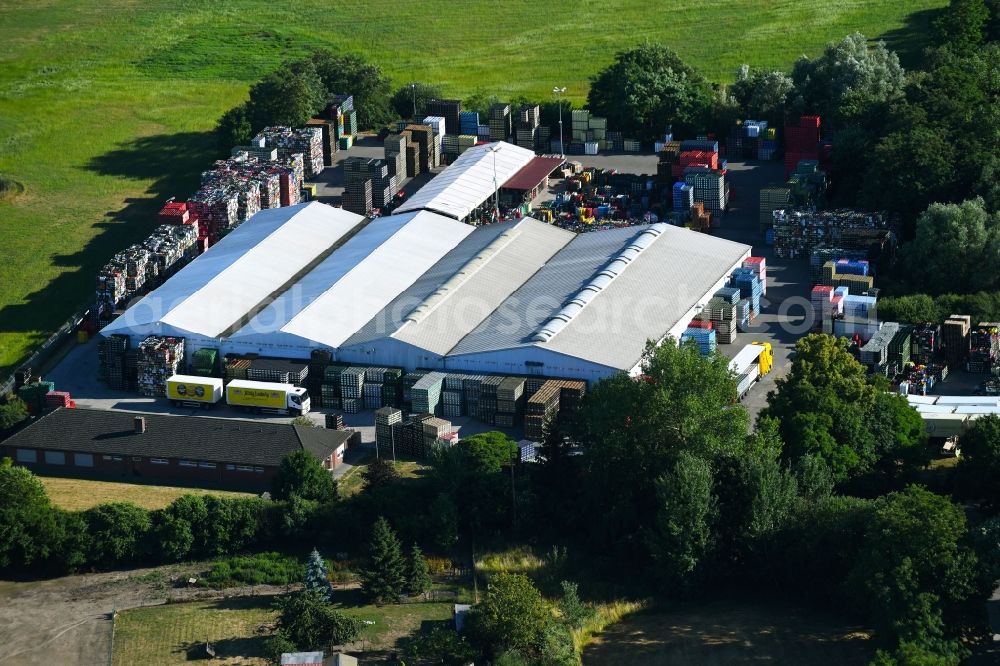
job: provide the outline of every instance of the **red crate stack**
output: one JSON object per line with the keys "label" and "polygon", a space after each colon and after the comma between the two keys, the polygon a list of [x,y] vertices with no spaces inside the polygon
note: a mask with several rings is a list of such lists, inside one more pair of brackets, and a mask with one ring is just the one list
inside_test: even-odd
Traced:
{"label": "red crate stack", "polygon": [[785,125],[785,132],[784,161],[786,178],[794,171],[799,161],[806,160],[820,160],[820,117],[813,115],[804,115],[799,118],[798,125]]}

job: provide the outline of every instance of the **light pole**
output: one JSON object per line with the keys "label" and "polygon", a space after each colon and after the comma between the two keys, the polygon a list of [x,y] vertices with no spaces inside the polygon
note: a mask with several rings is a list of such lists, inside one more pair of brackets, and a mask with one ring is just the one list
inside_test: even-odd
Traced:
{"label": "light pole", "polygon": [[563,123],[561,113],[562,104],[561,100],[566,91],[566,87],[559,87],[557,86],[553,88],[553,93],[556,97],[558,105],[559,119],[559,130],[560,152],[561,157],[565,157],[564,144]]}
{"label": "light pole", "polygon": [[495,193],[495,202],[494,221],[499,222],[499,193],[497,180],[496,161],[496,154],[500,149],[501,145],[499,142],[487,149],[493,156],[493,181]]}
{"label": "light pole", "polygon": [[415,87],[416,83],[412,81],[410,85],[411,89],[411,96],[412,98],[413,110],[412,118],[415,122],[417,115],[415,95]]}

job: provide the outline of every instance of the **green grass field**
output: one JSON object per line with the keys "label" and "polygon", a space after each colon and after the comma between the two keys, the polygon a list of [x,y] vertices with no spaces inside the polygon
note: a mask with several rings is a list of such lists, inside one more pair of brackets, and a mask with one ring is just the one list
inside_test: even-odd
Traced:
{"label": "green grass field", "polygon": [[725,3],[687,3],[655,0],[456,2],[401,0],[333,4],[312,0],[296,3],[237,0],[203,3],[190,0],[47,0],[40,2],[0,1],[0,181],[5,183],[0,201],[0,377],[48,335],[92,293],[95,272],[117,250],[146,236],[154,225],[154,214],[165,197],[189,195],[214,154],[209,132],[220,114],[245,98],[249,83],[284,59],[318,46],[360,52],[384,67],[396,84],[412,81],[432,82],[459,96],[480,91],[543,97],[554,84],[565,85],[575,102],[585,98],[589,77],[610,62],[616,51],[647,40],[667,43],[714,81],[726,82],[741,62],[787,68],[800,53],[818,54],[824,43],[858,29],[907,53],[917,53],[928,10],[945,5],[947,0],[768,0],[735,0]]}
{"label": "green grass field", "polygon": [[222,497],[251,497],[251,493],[246,493],[196,488],[161,486],[101,481],[95,480],[39,476],[41,481],[54,505],[65,510],[82,511],[102,503],[113,502],[132,502],[144,508],[152,510],[164,508],[177,498],[185,494],[202,495],[214,495]]}
{"label": "green grass field", "polygon": [[[263,648],[276,614],[272,607],[273,597],[246,597],[223,600],[182,603],[128,610],[119,614],[116,623],[113,662],[114,666],[128,666],[141,663],[150,666],[181,666],[189,661],[190,651],[208,639],[216,648],[218,657],[212,663],[228,665],[264,666]],[[358,595],[356,591],[338,590],[335,601],[346,614],[374,623],[365,626],[360,640],[351,647],[364,648],[368,657],[364,663],[381,663],[383,657],[397,649],[397,641],[420,627],[422,622],[448,620],[451,616],[451,605],[443,603],[419,603],[378,607],[356,603]],[[257,631],[264,624],[266,629]]]}

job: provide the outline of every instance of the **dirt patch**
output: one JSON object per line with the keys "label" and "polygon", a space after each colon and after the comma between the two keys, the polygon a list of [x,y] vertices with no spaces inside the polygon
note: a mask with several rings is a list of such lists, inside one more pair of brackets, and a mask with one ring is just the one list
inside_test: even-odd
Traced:
{"label": "dirt patch", "polygon": [[108,663],[112,611],[170,602],[219,599],[245,595],[271,595],[284,593],[288,588],[281,586],[238,587],[220,591],[194,587],[175,587],[173,580],[184,581],[209,567],[207,563],[190,563],[118,572],[78,575],[37,582],[16,582],[0,581],[0,643],[4,648],[0,664],[38,665],[95,666]]}
{"label": "dirt patch", "polygon": [[860,627],[850,625],[840,618],[782,603],[737,601],[679,605],[668,611],[635,615],[598,636],[594,643],[585,649],[583,660],[584,666],[601,666],[626,663],[635,666],[659,664],[710,666],[764,662],[779,664],[807,664],[817,666],[867,663],[875,653],[867,633]]}

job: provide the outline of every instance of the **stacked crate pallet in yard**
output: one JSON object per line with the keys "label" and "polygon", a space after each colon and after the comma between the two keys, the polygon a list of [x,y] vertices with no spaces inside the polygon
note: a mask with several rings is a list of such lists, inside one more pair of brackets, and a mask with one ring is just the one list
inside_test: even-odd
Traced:
{"label": "stacked crate pallet in yard", "polygon": [[954,368],[963,366],[967,362],[971,344],[971,315],[958,315],[952,314],[942,325],[942,346],[949,366]]}
{"label": "stacked crate pallet in yard", "polygon": [[396,176],[397,184],[406,178],[406,155],[407,137],[400,134],[390,134],[384,139],[383,143],[385,154],[385,160],[389,167],[389,173]]}
{"label": "stacked crate pallet in yard", "polygon": [[254,381],[282,383],[298,386],[304,386],[307,380],[309,368],[307,363],[282,359],[268,358],[256,358],[247,372],[247,379]]}
{"label": "stacked crate pallet in yard", "polygon": [[525,437],[534,441],[541,441],[544,434],[544,428],[547,421],[556,417],[558,413],[562,387],[562,382],[555,380],[548,380],[536,392],[527,399],[525,408],[524,431]]}
{"label": "stacked crate pallet in yard", "polygon": [[402,444],[403,415],[401,410],[391,407],[383,407],[375,411],[375,441],[379,456],[385,458],[392,458],[397,443]]}
{"label": "stacked crate pallet in yard", "polygon": [[99,375],[107,384],[109,388],[116,390],[126,390],[125,369],[125,357],[130,345],[130,336],[119,334],[114,334],[105,338],[100,339],[98,345]]}
{"label": "stacked crate pallet in yard", "polygon": [[496,103],[491,106],[489,114],[489,140],[494,142],[499,141],[506,141],[510,138],[512,130],[510,104]]}
{"label": "stacked crate pallet in yard", "polygon": [[513,428],[523,410],[525,378],[521,377],[509,377],[502,379],[497,389],[497,409],[495,417],[495,425],[500,427]]}
{"label": "stacked crate pallet in yard", "polygon": [[412,387],[411,392],[412,412],[435,414],[438,410],[438,406],[440,402],[443,382],[446,374],[438,372],[429,372],[418,380]]}
{"label": "stacked crate pallet in yard", "polygon": [[137,382],[140,393],[145,396],[154,397],[163,397],[166,393],[166,380],[173,375],[181,371],[184,360],[184,338],[149,336],[142,341],[138,347],[136,360]]}
{"label": "stacked crate pallet in yard", "polygon": [[584,396],[586,391],[586,382],[578,380],[565,380],[561,382],[558,421],[563,424],[570,424],[575,422],[578,413]]}
{"label": "stacked crate pallet in yard", "polygon": [[279,126],[265,128],[254,137],[251,144],[263,148],[272,148],[277,149],[279,157],[286,159],[294,154],[303,154],[304,175],[306,179],[311,179],[319,175],[323,170],[324,162],[322,132],[320,128],[308,126],[303,128],[295,129]]}

